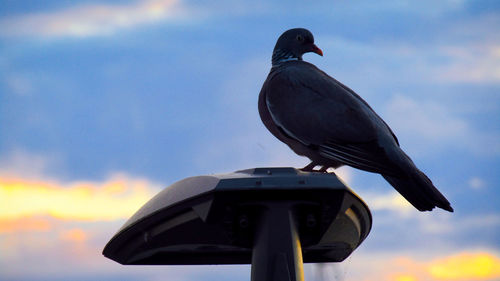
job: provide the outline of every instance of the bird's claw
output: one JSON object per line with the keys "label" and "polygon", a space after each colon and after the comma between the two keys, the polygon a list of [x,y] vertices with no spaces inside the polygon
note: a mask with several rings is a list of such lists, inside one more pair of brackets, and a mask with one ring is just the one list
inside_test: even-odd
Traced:
{"label": "bird's claw", "polygon": [[298,170],[300,170],[305,172],[309,172],[326,173],[330,173],[326,170],[328,170],[329,166],[321,166],[321,168],[317,170],[313,169],[317,166],[319,166],[316,163],[312,162],[311,163],[304,167]]}
{"label": "bird's claw", "polygon": [[314,167],[315,169],[316,165],[314,162],[311,162],[311,163],[304,167],[298,170],[300,170],[306,172],[315,172]]}

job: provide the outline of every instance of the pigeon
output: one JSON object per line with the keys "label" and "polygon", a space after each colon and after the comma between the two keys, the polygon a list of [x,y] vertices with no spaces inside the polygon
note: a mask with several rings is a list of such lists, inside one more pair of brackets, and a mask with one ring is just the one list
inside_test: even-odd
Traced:
{"label": "pigeon", "polygon": [[[278,39],[272,54],[272,67],[259,94],[258,106],[260,118],[268,130],[281,141],[288,145],[296,154],[308,157],[312,162],[301,170],[312,172],[326,172],[330,168],[336,168],[345,165],[370,172],[381,174],[404,198],[420,211],[431,211],[435,206],[453,213],[453,210],[449,202],[438,190],[427,176],[419,170],[410,158],[400,147],[397,137],[383,119],[372,109],[368,103],[352,90],[310,63],[303,61],[302,54],[310,52],[323,56],[322,50],[315,45],[312,33],[308,29],[296,28],[284,32]],[[320,167],[319,171],[314,169]]]}

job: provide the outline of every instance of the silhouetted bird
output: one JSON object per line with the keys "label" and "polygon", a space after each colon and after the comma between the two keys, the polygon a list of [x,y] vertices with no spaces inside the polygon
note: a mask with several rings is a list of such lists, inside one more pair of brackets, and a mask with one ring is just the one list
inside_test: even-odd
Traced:
{"label": "silhouetted bird", "polygon": [[432,210],[435,206],[451,212],[453,210],[446,198],[436,189],[429,178],[417,168],[410,158],[401,150],[397,138],[389,127],[359,95],[312,64],[302,60],[302,54],[312,52],[322,56],[322,52],[314,43],[313,35],[307,29],[298,28],[285,31],[278,39],[272,55],[272,68],[262,88],[259,98],[259,111],[261,119],[270,132],[280,140],[285,143],[297,154],[308,157],[312,162],[302,170],[311,171],[317,166],[321,166],[319,172],[325,172],[329,167],[336,168],[343,165],[347,165],[370,172],[379,173],[416,208],[421,211]]}

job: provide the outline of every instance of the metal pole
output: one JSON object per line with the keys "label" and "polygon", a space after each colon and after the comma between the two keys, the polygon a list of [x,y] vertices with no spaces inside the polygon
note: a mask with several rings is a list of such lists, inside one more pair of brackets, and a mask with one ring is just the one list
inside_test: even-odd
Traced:
{"label": "metal pole", "polygon": [[270,203],[261,215],[257,225],[252,255],[251,281],[304,281],[302,251],[297,228],[290,204],[284,203]]}

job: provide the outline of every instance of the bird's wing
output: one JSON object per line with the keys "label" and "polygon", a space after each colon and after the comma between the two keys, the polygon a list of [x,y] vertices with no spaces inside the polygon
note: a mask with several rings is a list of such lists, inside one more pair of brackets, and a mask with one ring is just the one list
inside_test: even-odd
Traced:
{"label": "bird's wing", "polygon": [[348,92],[353,96],[360,101],[367,107],[382,121],[385,126],[389,131],[396,143],[399,147],[399,142],[396,136],[392,130],[383,119],[378,116],[378,115],[365,100],[362,99],[358,94],[348,87],[334,78],[330,76],[322,71],[318,69],[323,75],[328,77],[341,87]]}
{"label": "bird's wing", "polygon": [[398,145],[392,133],[383,120],[358,96],[345,89],[339,82],[322,72],[311,64],[303,62],[294,62],[282,67],[276,75],[269,82],[266,97],[266,102],[270,113],[274,121],[286,134],[311,147],[315,147],[322,156],[339,161],[348,165],[364,170],[392,175],[400,173],[399,169],[387,156],[384,145]]}

